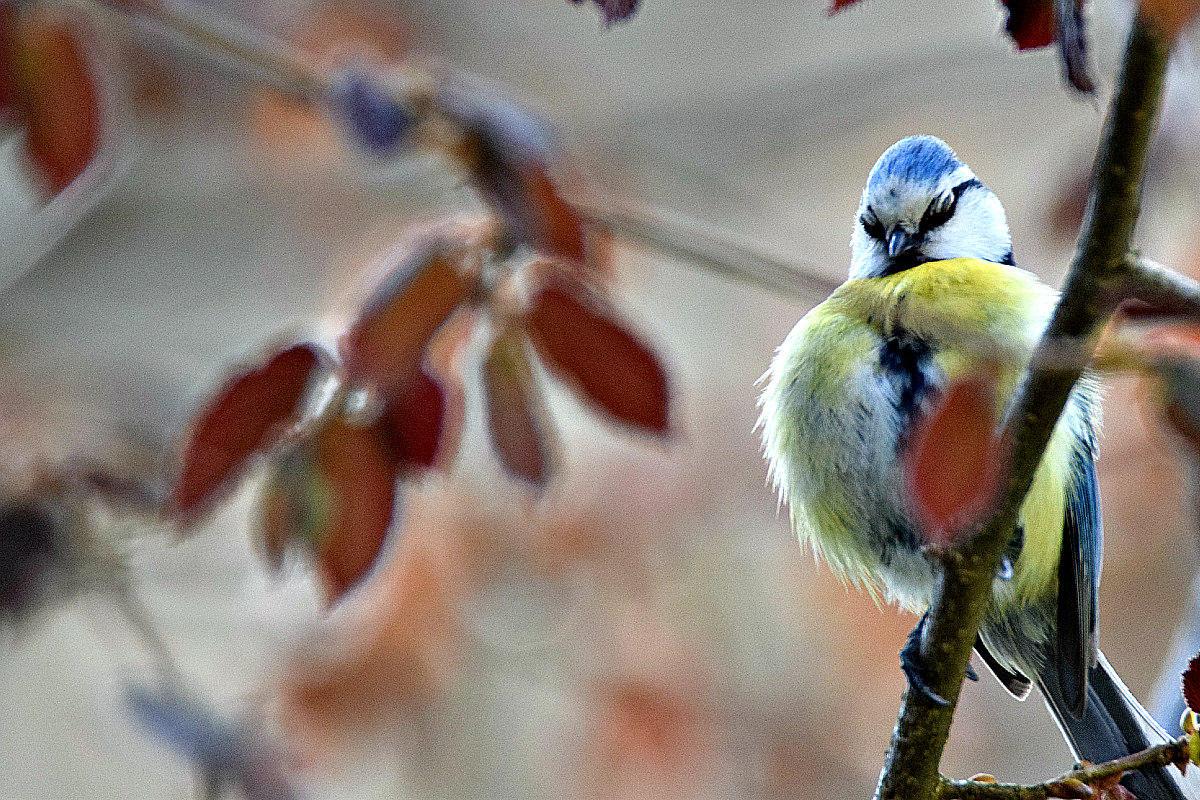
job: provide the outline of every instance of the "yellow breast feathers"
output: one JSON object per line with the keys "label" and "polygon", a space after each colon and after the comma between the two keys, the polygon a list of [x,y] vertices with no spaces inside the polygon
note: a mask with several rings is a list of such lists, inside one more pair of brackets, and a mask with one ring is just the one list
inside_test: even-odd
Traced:
{"label": "yellow breast feathers", "polygon": [[[884,397],[878,396],[880,345],[894,336],[912,337],[926,345],[941,383],[980,367],[995,370],[998,378],[998,412],[1007,401],[1053,308],[1057,293],[1020,268],[971,259],[954,259],[923,264],[889,276],[849,280],[801,320],[782,345],[766,376],[768,383],[761,400],[764,445],[781,498],[789,501],[797,532],[827,558],[836,571],[858,582],[875,583],[871,564],[863,562],[857,531],[876,514],[869,492],[850,482],[892,484],[896,467],[896,448],[903,435],[894,428],[900,422]],[[1072,455],[1084,423],[1079,402],[1073,402],[1060,423],[1020,515],[1026,532],[1025,547],[1010,585],[1014,600],[1036,596],[1055,576]],[[1077,394],[1090,398],[1095,386],[1086,383]]]}

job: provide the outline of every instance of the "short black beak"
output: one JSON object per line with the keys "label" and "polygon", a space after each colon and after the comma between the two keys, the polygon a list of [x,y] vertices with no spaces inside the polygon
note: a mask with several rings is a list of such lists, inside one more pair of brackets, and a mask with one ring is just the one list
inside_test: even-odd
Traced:
{"label": "short black beak", "polygon": [[887,249],[889,257],[894,257],[910,249],[913,245],[913,238],[910,233],[901,227],[897,226],[889,235],[887,239]]}

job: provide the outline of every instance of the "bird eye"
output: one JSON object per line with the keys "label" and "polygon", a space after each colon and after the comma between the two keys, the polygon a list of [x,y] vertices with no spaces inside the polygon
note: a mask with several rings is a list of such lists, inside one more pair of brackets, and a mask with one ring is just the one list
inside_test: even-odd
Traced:
{"label": "bird eye", "polygon": [[883,226],[872,209],[869,206],[859,219],[866,233],[873,238],[883,242],[885,236],[885,231]]}
{"label": "bird eye", "polygon": [[919,225],[919,231],[926,232],[935,229],[948,221],[954,213],[960,193],[952,189],[940,194],[932,200],[924,213]]}

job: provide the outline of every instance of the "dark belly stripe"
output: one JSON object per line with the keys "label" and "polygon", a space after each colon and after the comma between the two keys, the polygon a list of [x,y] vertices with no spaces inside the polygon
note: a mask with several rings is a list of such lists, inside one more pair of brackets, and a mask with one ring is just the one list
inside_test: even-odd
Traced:
{"label": "dark belly stripe", "polygon": [[881,371],[894,388],[893,403],[898,413],[902,428],[906,428],[921,405],[935,389],[927,378],[933,353],[926,342],[903,331],[896,331],[883,342],[879,351],[879,363]]}

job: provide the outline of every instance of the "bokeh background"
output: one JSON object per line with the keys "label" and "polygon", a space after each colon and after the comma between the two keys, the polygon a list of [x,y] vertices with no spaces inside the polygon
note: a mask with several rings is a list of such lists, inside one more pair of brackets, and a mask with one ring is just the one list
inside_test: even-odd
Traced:
{"label": "bokeh background", "polygon": [[[665,447],[607,428],[564,393],[551,394],[567,457],[561,481],[539,502],[503,475],[482,434],[476,347],[463,357],[470,415],[453,473],[406,488],[404,521],[384,563],[352,599],[328,617],[302,568],[267,575],[253,551],[250,488],[187,541],[147,529],[127,541],[138,593],[193,684],[220,709],[257,715],[286,745],[312,798],[706,798],[869,797],[904,688],[896,654],[914,620],[843,587],[797,546],[768,489],[754,431],[756,380],[790,327],[811,304],[744,287],[640,247],[618,244],[618,302],[671,368],[676,434]],[[820,2],[647,1],[631,22],[605,30],[593,10],[555,0],[352,3],[240,0],[221,7],[319,54],[360,39],[388,58],[415,55],[456,64],[537,107],[559,128],[588,185],[696,218],[841,277],[847,262],[850,224],[866,173],[880,151],[901,136],[924,131],[945,138],[1006,203],[1019,263],[1056,283],[1069,259],[1077,210],[1130,7],[1102,0],[1089,4],[1101,94],[1095,104],[1065,89],[1054,52],[1013,53],[994,2],[868,0],[831,19]],[[361,269],[413,219],[477,207],[453,176],[424,161],[383,168],[357,157],[324,121],[198,62],[179,72],[160,54],[128,54],[122,34],[100,31],[98,40],[132,97],[114,114],[113,169],[90,200],[48,222],[38,216],[12,143],[0,149],[1,415],[30,450],[81,450],[102,461],[130,440],[159,453],[181,432],[189,411],[234,364],[272,340],[336,323]],[[0,655],[0,766],[6,799],[188,797],[193,780],[181,760],[135,728],[121,702],[122,681],[141,667],[136,646],[103,601],[86,596],[5,634]],[[1158,677],[1197,562],[1174,450],[1141,403],[1135,379],[1108,380],[1100,471],[1106,536],[1100,644],[1137,695],[1146,696]],[[1013,702],[988,675],[966,687],[944,766],[956,778],[984,770],[1015,781],[1046,777],[1069,766],[1069,756],[1039,700]],[[1200,151],[1190,50],[1180,55],[1139,236],[1146,253],[1185,270],[1196,265]]]}

